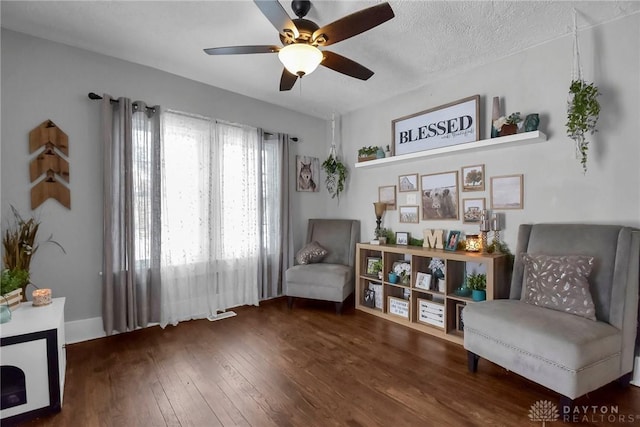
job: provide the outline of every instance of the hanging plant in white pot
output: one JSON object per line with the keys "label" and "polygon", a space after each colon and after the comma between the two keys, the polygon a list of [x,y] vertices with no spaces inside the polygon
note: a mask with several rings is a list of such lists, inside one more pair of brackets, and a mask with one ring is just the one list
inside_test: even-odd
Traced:
{"label": "hanging plant in white pot", "polygon": [[325,183],[328,191],[331,194],[332,198],[339,198],[340,193],[344,191],[345,187],[344,187],[348,171],[345,165],[339,159],[337,155],[335,141],[335,116],[332,114],[332,144],[328,158],[322,163],[322,167],[326,175]]}
{"label": "hanging plant in white pot", "polygon": [[586,138],[588,134],[592,135],[597,131],[596,126],[600,111],[600,105],[597,98],[600,94],[597,86],[593,83],[586,82],[582,77],[577,30],[577,18],[575,8],[574,11],[574,59],[572,80],[569,90],[569,96],[567,110],[567,135],[575,142],[576,148],[576,156],[580,161],[583,171],[586,175],[587,169],[589,142]]}

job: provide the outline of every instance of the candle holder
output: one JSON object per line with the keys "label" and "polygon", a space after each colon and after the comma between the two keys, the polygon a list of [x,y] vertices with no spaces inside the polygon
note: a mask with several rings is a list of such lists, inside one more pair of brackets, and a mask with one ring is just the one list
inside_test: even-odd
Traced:
{"label": "candle holder", "polygon": [[36,307],[48,305],[52,303],[51,294],[51,289],[37,289],[33,291],[32,296],[33,299],[32,306]]}
{"label": "candle holder", "polygon": [[481,243],[480,239],[478,235],[467,235],[466,238],[466,251],[471,252],[479,252],[481,248]]}
{"label": "candle holder", "polygon": [[486,231],[481,231],[481,247],[482,253],[487,253],[488,243],[487,238],[488,232]]}

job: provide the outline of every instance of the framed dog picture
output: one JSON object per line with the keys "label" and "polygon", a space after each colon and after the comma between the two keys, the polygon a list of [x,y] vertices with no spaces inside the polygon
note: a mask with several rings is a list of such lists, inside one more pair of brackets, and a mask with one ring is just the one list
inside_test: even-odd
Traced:
{"label": "framed dog picture", "polygon": [[296,191],[303,192],[319,192],[320,187],[318,183],[320,175],[319,168],[319,159],[315,157],[300,156],[296,156]]}

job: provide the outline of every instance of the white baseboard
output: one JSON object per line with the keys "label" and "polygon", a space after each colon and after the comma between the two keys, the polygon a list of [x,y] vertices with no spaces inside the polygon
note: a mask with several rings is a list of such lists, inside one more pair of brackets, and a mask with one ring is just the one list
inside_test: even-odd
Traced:
{"label": "white baseboard", "polygon": [[640,387],[640,356],[636,356],[634,366],[633,377],[629,384],[631,384],[635,386]]}
{"label": "white baseboard", "polygon": [[102,317],[94,317],[96,318],[83,319],[81,320],[65,322],[65,338],[66,344],[71,344],[90,340],[107,336],[103,328],[103,321]]}
{"label": "white baseboard", "polygon": [[[102,317],[94,317],[96,318],[83,319],[81,320],[65,322],[65,338],[66,344],[72,344],[104,337],[107,336],[103,328],[103,321]],[[216,321],[236,316],[236,313],[232,311],[224,311],[217,314],[216,317],[208,318],[209,321]],[[152,323],[146,326],[148,327],[159,325],[157,323]],[[116,335],[118,332],[114,332]]]}

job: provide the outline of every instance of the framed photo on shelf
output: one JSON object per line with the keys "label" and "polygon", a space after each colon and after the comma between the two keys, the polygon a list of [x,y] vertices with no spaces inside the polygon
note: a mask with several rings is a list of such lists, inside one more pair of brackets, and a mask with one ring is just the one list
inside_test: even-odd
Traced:
{"label": "framed photo on shelf", "polygon": [[455,251],[460,237],[461,232],[453,230],[448,233],[447,243],[444,249],[448,251]]}
{"label": "framed photo on shelf", "polygon": [[431,288],[431,274],[419,272],[417,272],[416,276],[416,280],[415,287],[418,288],[426,290],[430,290]]}
{"label": "framed photo on shelf", "polygon": [[422,213],[422,220],[457,220],[459,217],[458,210],[458,171],[451,171],[442,173],[423,175],[421,177]]}
{"label": "framed photo on shelf", "polygon": [[523,174],[516,175],[510,175],[491,177],[490,193],[491,201],[491,209],[523,209]]}
{"label": "framed photo on shelf", "polygon": [[386,210],[396,210],[396,185],[390,186],[383,186],[379,187],[379,202],[383,202],[386,203]]}
{"label": "framed photo on shelf", "polygon": [[410,235],[408,232],[396,232],[396,244],[401,245],[409,245]]}
{"label": "framed photo on shelf", "polygon": [[485,179],[484,164],[480,164],[482,165],[466,166],[461,168],[462,178],[462,192],[485,191]]}
{"label": "framed photo on shelf", "polygon": [[398,179],[398,186],[399,192],[407,192],[418,191],[418,174],[399,175]]}
{"label": "framed photo on shelf", "polygon": [[463,223],[475,224],[479,224],[480,222],[481,211],[485,209],[485,198],[471,198],[462,200],[463,208]]}
{"label": "framed photo on shelf", "polygon": [[375,267],[377,263],[381,261],[381,258],[377,257],[367,257],[367,263],[366,274],[369,275],[376,275],[377,271]]}
{"label": "framed photo on shelf", "polygon": [[455,307],[456,315],[456,330],[462,332],[464,331],[464,325],[462,316],[462,312],[466,305],[467,304],[460,302],[462,303],[456,303]]}
{"label": "framed photo on shelf", "polygon": [[364,305],[371,308],[375,308],[375,296],[376,292],[374,290],[370,289],[364,289],[363,301],[363,305]]}

